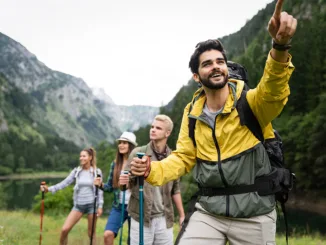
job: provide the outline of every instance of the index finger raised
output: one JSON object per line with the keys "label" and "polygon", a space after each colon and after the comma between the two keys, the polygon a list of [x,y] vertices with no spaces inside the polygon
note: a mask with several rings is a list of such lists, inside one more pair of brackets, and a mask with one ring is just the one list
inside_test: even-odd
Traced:
{"label": "index finger raised", "polygon": [[282,7],[284,0],[278,0],[275,6],[275,9],[273,15],[275,19],[279,20],[280,18],[281,13],[282,11]]}

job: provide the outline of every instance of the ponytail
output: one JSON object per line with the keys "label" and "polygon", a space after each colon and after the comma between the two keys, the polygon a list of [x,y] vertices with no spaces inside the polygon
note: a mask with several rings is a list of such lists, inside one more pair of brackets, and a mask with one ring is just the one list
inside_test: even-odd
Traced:
{"label": "ponytail", "polygon": [[91,166],[95,169],[93,170],[96,171],[96,161],[97,163],[96,158],[96,152],[94,148],[90,147],[91,148],[86,148],[82,151],[86,151],[92,158],[90,162]]}

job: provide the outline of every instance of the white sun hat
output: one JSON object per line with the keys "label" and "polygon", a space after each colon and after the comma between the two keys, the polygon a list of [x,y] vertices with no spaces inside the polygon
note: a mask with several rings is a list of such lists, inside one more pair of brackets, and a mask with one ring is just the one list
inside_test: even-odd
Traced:
{"label": "white sun hat", "polygon": [[125,141],[129,142],[135,146],[137,146],[136,139],[135,133],[134,135],[132,132],[123,132],[121,136],[117,139],[115,140],[118,141]]}

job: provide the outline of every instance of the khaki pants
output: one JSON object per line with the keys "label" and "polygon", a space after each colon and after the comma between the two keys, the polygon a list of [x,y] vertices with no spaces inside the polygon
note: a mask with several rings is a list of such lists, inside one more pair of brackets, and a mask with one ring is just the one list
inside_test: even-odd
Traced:
{"label": "khaki pants", "polygon": [[219,216],[212,216],[197,210],[191,217],[184,233],[180,241],[179,245],[225,245],[228,240],[230,245],[275,245],[276,221],[276,213],[275,209],[270,213],[264,215],[248,218],[230,218]]}

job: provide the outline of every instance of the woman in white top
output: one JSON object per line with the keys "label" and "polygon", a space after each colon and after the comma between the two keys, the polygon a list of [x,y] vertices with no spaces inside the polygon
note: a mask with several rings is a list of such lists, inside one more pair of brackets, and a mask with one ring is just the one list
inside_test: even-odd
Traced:
{"label": "woman in white top", "polygon": [[[92,148],[86,148],[80,152],[80,166],[72,170],[68,177],[59,183],[50,187],[46,185],[41,185],[41,191],[47,192],[49,191],[53,193],[66,187],[72,183],[75,182],[73,198],[74,202],[74,205],[63,226],[61,231],[60,240],[60,245],[66,245],[68,242],[68,234],[73,227],[81,218],[85,214],[87,214],[88,220],[88,236],[91,237],[93,220],[94,213],[97,213],[97,217],[101,216],[102,212],[103,202],[103,191],[99,190],[96,202],[96,210],[94,210],[94,205],[96,188],[93,183],[97,175],[98,176],[102,176],[102,173],[100,169],[96,168],[96,151]],[[93,237],[93,244],[95,245],[95,231]],[[95,219],[94,228],[94,232],[96,225],[96,221]],[[103,177],[99,177],[100,179]]]}

